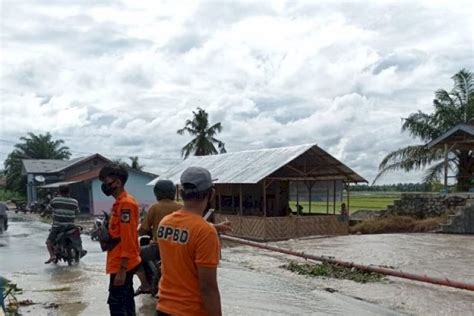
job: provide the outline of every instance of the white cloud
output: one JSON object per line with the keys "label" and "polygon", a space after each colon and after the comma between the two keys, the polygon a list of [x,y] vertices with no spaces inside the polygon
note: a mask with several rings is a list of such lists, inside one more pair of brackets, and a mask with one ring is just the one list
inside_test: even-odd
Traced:
{"label": "white cloud", "polygon": [[[53,132],[54,136],[64,138],[77,156],[89,151],[123,157],[137,154],[152,171],[164,170],[179,158],[180,149],[189,139],[175,133],[198,105],[208,110],[212,121],[221,121],[225,129],[220,136],[230,151],[315,142],[370,180],[375,176],[379,162],[388,152],[416,141],[400,131],[401,118],[418,109],[430,111],[434,91],[439,88],[451,89],[450,76],[463,67],[474,68],[472,45],[472,14],[468,11],[469,2],[458,2],[454,5],[443,1],[354,1],[342,3],[331,1],[218,2],[128,1],[121,3],[110,1],[3,1],[1,8],[1,120],[0,139],[13,141],[28,132]],[[386,181],[417,181],[420,174],[387,176]],[[0,140],[0,158],[4,158],[13,145]]]}

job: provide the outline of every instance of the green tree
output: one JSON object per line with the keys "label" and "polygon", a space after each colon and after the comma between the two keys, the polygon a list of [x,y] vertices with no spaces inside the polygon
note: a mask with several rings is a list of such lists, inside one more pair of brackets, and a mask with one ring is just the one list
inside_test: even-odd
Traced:
{"label": "green tree", "polygon": [[130,166],[132,169],[141,170],[144,168],[144,165],[141,165],[139,162],[139,157],[137,156],[132,156],[128,158],[132,161],[131,162]]}
{"label": "green tree", "polygon": [[56,159],[63,160],[68,159],[71,155],[68,147],[64,145],[64,140],[53,140],[52,135],[49,133],[36,135],[32,133],[28,133],[27,136],[19,138],[21,142],[14,145],[14,149],[7,157],[4,163],[6,179],[6,189],[24,194],[26,191],[26,177],[21,175],[22,165],[22,159]]}
{"label": "green tree", "polygon": [[[220,122],[210,126],[208,118],[208,113],[204,110],[200,108],[197,108],[197,112],[193,111],[193,120],[188,119],[185,124],[185,127],[177,131],[178,135],[183,135],[185,132],[194,137],[191,141],[182,148],[182,155],[185,159],[192,154],[196,156],[212,155],[226,152],[225,148],[225,144],[221,141],[215,138],[216,135],[222,131],[222,126]],[[218,150],[216,149],[215,144],[217,145]]]}
{"label": "green tree", "polygon": [[[470,122],[474,117],[474,78],[470,71],[463,69],[453,76],[454,86],[450,93],[442,89],[435,92],[435,98],[433,102],[434,112],[430,114],[420,111],[411,114],[403,120],[402,130],[407,131],[415,138],[419,139],[424,144],[408,146],[389,153],[382,161],[379,166],[379,173],[374,182],[388,172],[396,170],[410,171],[424,169],[429,166],[425,173],[424,182],[429,183],[440,179],[443,173],[444,161],[444,149],[429,149],[425,144],[445,133],[458,124]],[[469,182],[474,173],[474,150],[456,150],[449,156],[449,166],[451,170],[456,172],[457,186],[457,191],[465,191],[469,189]]]}

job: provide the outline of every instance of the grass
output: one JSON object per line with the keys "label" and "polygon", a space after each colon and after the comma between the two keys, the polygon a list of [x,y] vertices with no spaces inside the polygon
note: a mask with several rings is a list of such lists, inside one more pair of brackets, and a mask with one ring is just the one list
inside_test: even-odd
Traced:
{"label": "grass", "polygon": [[18,193],[2,189],[0,189],[0,201],[5,201],[17,199],[15,200],[26,200],[26,197],[19,194]]}
{"label": "grass", "polygon": [[420,220],[406,216],[392,216],[394,217],[372,219],[361,222],[349,228],[351,233],[374,234],[386,233],[419,232],[429,232],[437,229],[441,223],[446,222],[446,217],[428,218],[429,219]]}
{"label": "grass", "polygon": [[282,267],[286,269],[295,273],[302,275],[306,275],[314,277],[324,277],[340,279],[345,279],[350,280],[361,283],[374,282],[379,282],[385,280],[384,276],[381,274],[363,271],[353,268],[349,268],[333,264],[325,263],[317,264],[303,263],[299,263],[292,261],[287,265]]}
{"label": "grass", "polygon": [[[361,209],[374,210],[382,210],[387,208],[387,206],[393,204],[394,200],[399,199],[401,194],[397,193],[375,193],[371,192],[367,193],[363,192],[351,193],[350,197],[349,208],[351,213]],[[313,201],[311,204],[311,213],[320,213],[325,214],[327,211],[327,203],[324,201]],[[344,195],[344,201],[337,201],[335,209],[337,215],[340,211],[340,206],[343,202],[347,204],[347,197]],[[309,213],[309,202],[302,202],[298,203],[303,207],[303,213]],[[329,213],[333,214],[334,204],[331,200],[329,203]],[[296,211],[296,201],[291,201],[290,206],[292,210]]]}

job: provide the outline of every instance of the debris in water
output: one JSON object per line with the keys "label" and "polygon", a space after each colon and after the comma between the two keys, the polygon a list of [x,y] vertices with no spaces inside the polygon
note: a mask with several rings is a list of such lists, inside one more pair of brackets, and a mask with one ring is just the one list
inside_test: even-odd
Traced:
{"label": "debris in water", "polygon": [[55,303],[52,303],[48,304],[44,304],[44,307],[47,309],[55,309],[59,308],[59,304]]}
{"label": "debris in water", "polygon": [[306,275],[314,277],[326,277],[340,279],[345,279],[350,280],[361,283],[374,282],[380,282],[387,279],[381,274],[370,272],[362,271],[355,268],[349,268],[333,264],[325,263],[318,264],[300,263],[292,261],[287,265],[282,266],[283,268],[301,275]]}

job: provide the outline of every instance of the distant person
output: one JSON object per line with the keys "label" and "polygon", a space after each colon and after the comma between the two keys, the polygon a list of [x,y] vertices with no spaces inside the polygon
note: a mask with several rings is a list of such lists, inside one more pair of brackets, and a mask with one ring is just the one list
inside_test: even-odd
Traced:
{"label": "distant person", "polygon": [[159,295],[157,307],[157,315],[205,315],[218,316],[222,315],[220,297],[217,280],[217,267],[219,263],[220,251],[220,244],[216,228],[201,217],[208,209],[215,193],[210,172],[205,169],[197,167],[190,167],[184,171],[181,177],[182,188],[181,193],[184,203],[183,208],[165,217],[160,223],[157,234],[162,263],[162,275],[159,285]]}
{"label": "distant person", "polygon": [[107,251],[106,268],[106,273],[110,274],[109,293],[107,302],[109,306],[110,315],[115,316],[115,315],[126,316],[136,315],[134,298],[133,281],[133,276],[141,261],[137,230],[139,221],[139,205],[133,196],[127,193],[124,188],[125,184],[128,179],[128,174],[127,170],[123,165],[117,164],[108,164],[101,169],[99,175],[99,179],[102,183],[101,189],[106,196],[112,196],[116,199],[111,211],[110,221],[108,225]]}
{"label": "distant person", "polygon": [[47,247],[50,257],[44,264],[48,264],[56,261],[53,248],[55,239],[63,226],[68,225],[74,224],[76,216],[79,212],[79,208],[78,201],[75,199],[70,197],[70,191],[69,186],[65,185],[61,185],[59,188],[59,196],[53,198],[47,207],[48,211],[50,212],[53,220],[51,229],[46,242]]}
{"label": "distant person", "polygon": [[1,201],[0,202],[0,225],[3,225],[2,229],[0,229],[0,231],[6,231],[8,228],[8,216],[6,212],[9,209],[6,203]]}
{"label": "distant person", "polygon": [[346,207],[346,205],[347,204],[343,203],[341,204],[340,219],[342,222],[346,222],[349,221],[349,213]]}

